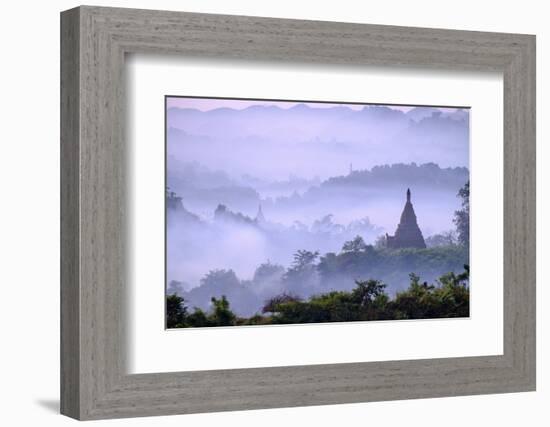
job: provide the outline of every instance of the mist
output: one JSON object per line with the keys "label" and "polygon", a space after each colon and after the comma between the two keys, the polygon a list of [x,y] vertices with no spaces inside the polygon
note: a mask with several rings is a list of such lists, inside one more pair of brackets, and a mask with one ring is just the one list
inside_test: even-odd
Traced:
{"label": "mist", "polygon": [[254,106],[241,110],[222,108],[206,111],[172,107],[167,112],[168,160],[192,159],[213,170],[223,170],[238,179],[243,174],[270,180],[284,180],[291,176],[309,179],[319,178],[324,179],[346,173],[351,163],[356,170],[369,169],[376,165],[414,162],[419,164],[432,162],[444,167],[468,166],[469,110],[460,109],[444,113],[433,108],[415,108],[406,113],[400,110],[384,106],[366,106],[359,111],[343,106],[328,108],[314,108],[301,104],[288,109],[271,106]]}
{"label": "mist", "polygon": [[[457,192],[469,179],[468,161],[469,127],[468,109],[411,108],[407,111],[381,106],[316,108],[310,104],[301,104],[287,109],[274,106],[253,106],[239,110],[227,107],[219,100],[220,107],[207,111],[190,108],[171,107],[167,111],[167,181],[169,198],[167,206],[167,289],[183,296],[190,305],[208,309],[211,296],[227,295],[236,313],[243,316],[258,313],[266,299],[282,292],[298,293],[305,297],[325,290],[350,289],[356,277],[352,274],[330,273],[323,278],[315,271],[306,282],[293,285],[283,279],[295,261],[295,254],[301,250],[316,254],[315,262],[320,263],[332,254],[342,253],[344,244],[359,235],[366,245],[375,246],[385,233],[394,234],[405,200],[405,190],[410,188],[419,226],[425,238],[454,230],[453,214],[461,206]],[[429,280],[458,267],[469,257],[462,253],[450,263],[427,267],[407,264],[399,272],[370,267],[369,272],[388,282],[388,292],[394,293],[408,285],[409,268]]]}

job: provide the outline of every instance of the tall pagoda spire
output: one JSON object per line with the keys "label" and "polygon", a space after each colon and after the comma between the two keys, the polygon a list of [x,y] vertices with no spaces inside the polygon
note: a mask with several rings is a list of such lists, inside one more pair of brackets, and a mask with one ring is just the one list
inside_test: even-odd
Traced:
{"label": "tall pagoda spire", "polygon": [[397,228],[394,236],[390,236],[386,233],[386,242],[388,248],[427,248],[421,231],[417,223],[417,220],[411,200],[411,194],[410,189],[407,189],[406,196],[406,202]]}

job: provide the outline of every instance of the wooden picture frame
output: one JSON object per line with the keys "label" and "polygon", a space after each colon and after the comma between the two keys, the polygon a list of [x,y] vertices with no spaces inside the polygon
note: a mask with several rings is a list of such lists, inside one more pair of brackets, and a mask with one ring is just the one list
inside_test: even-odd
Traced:
{"label": "wooden picture frame", "polygon": [[[316,405],[535,390],[535,36],[529,35],[493,33],[187,13],[80,6],[61,13],[61,413],[80,420]],[[126,190],[124,104],[124,58],[127,53],[155,53],[210,57],[271,60],[321,64],[405,66],[455,70],[486,70],[504,73],[504,350],[503,355],[416,360],[128,375],[126,371],[125,279],[126,275]]]}

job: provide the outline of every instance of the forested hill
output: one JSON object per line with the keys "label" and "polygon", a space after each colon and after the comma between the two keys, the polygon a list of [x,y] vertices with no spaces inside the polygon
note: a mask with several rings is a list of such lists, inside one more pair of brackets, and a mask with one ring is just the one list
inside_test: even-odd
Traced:
{"label": "forested hill", "polygon": [[374,188],[399,186],[403,188],[403,182],[412,187],[430,187],[441,190],[450,189],[454,191],[464,185],[469,178],[469,172],[467,167],[443,168],[434,163],[427,163],[419,165],[415,163],[406,164],[401,163],[397,164],[376,166],[371,169],[352,171],[347,175],[332,177],[321,183],[321,187],[334,187],[357,186],[365,188],[373,187]]}
{"label": "forested hill", "polygon": [[[299,210],[313,220],[328,214],[338,214],[338,205],[334,202],[338,200],[340,206],[353,206],[359,208],[370,202],[374,202],[374,212],[387,205],[401,207],[406,187],[410,187],[415,200],[425,199],[426,203],[431,206],[436,199],[439,203],[438,212],[450,218],[457,207],[456,193],[468,179],[469,171],[466,167],[442,168],[434,163],[417,164],[413,163],[406,164],[402,163],[375,166],[370,169],[355,170],[323,180],[305,180],[293,177],[285,181],[272,181],[249,175],[231,177],[222,171],[210,169],[197,163],[185,163],[176,168],[171,168],[168,177],[170,187],[184,198],[186,207],[196,212],[213,212],[220,203],[250,216],[254,215],[260,202],[265,208],[267,214],[277,221],[293,221],[299,219],[288,213]],[[372,209],[368,209],[368,214],[373,220],[376,216]]]}
{"label": "forested hill", "polygon": [[376,166],[370,169],[352,171],[345,175],[332,177],[310,188],[304,192],[262,201],[266,215],[283,218],[286,212],[299,212],[306,217],[314,218],[330,212],[341,221],[345,222],[358,215],[368,216],[371,222],[392,232],[396,226],[404,201],[407,188],[411,189],[413,202],[421,228],[426,235],[434,234],[453,228],[452,219],[455,210],[459,209],[458,191],[469,180],[469,171],[466,167],[443,168],[433,163],[419,165],[413,163]]}

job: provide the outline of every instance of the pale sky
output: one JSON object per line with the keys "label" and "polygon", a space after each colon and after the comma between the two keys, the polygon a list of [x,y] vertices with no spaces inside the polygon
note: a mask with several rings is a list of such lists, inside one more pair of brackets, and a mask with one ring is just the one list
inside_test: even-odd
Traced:
{"label": "pale sky", "polygon": [[[373,105],[371,104],[347,104],[335,103],[313,102],[296,102],[280,101],[258,100],[243,100],[227,99],[205,98],[167,97],[167,108],[175,107],[182,108],[190,108],[203,111],[207,111],[219,108],[230,108],[240,110],[253,106],[259,105],[264,106],[276,106],[283,109],[287,109],[303,103],[311,108],[328,108],[340,106],[344,106],[356,110],[360,110],[366,105]],[[413,106],[397,106],[381,104],[375,104],[406,112],[415,107]],[[440,108],[441,111],[452,111],[456,108]]]}

